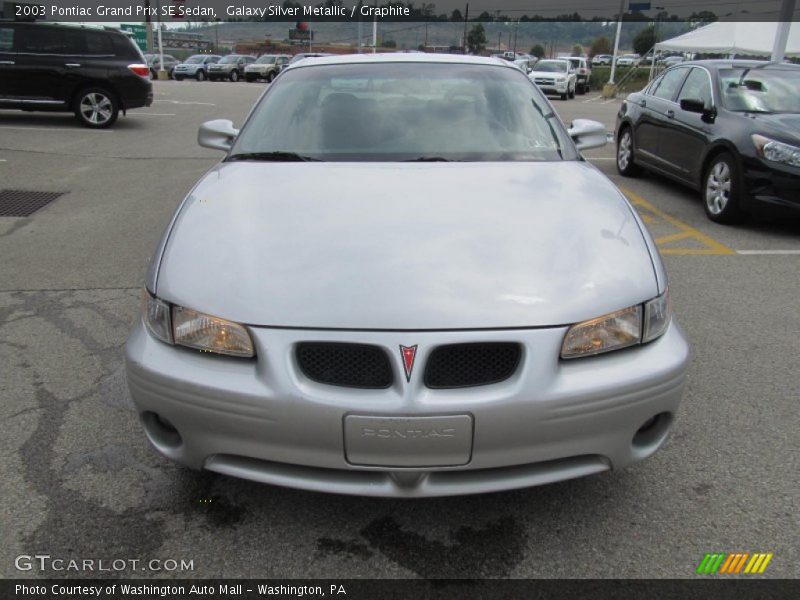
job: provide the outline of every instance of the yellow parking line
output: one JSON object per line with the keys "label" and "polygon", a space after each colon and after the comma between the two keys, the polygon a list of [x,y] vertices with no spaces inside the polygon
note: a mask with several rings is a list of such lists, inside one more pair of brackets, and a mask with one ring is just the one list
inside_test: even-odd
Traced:
{"label": "yellow parking line", "polygon": [[[680,230],[682,234],[686,234],[686,238],[691,238],[705,245],[707,248],[668,248],[660,249],[662,254],[679,255],[726,255],[737,254],[734,250],[729,248],[720,242],[664,212],[637,194],[626,189],[620,188],[633,204],[642,207],[651,213]],[[657,244],[665,242],[657,240]],[[664,236],[668,238],[673,236]]]}
{"label": "yellow parking line", "polygon": [[685,231],[683,232],[660,237],[655,239],[656,244],[659,245],[673,242],[688,238],[693,235],[689,232]]}

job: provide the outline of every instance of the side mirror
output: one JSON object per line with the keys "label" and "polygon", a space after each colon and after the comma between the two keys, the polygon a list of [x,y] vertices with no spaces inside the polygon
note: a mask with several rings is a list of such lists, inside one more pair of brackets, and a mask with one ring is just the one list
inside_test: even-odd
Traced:
{"label": "side mirror", "polygon": [[198,144],[201,146],[226,152],[230,150],[239,131],[233,127],[233,122],[225,119],[219,119],[206,122],[201,125],[198,134]]}
{"label": "side mirror", "polygon": [[575,143],[578,150],[580,151],[588,149],[602,147],[606,145],[608,138],[606,129],[603,124],[596,121],[585,119],[575,119],[568,131],[568,133]]}
{"label": "side mirror", "polygon": [[705,111],[705,105],[703,101],[699,99],[693,98],[685,98],[680,100],[680,108],[685,111],[695,113],[703,114]]}

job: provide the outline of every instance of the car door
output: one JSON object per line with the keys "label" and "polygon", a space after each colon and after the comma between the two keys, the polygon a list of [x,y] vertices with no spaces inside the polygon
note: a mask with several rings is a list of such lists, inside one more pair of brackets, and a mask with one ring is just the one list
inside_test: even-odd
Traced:
{"label": "car door", "polygon": [[17,71],[20,78],[22,90],[21,96],[23,100],[31,104],[50,105],[59,105],[67,103],[69,99],[69,93],[80,77],[81,56],[84,46],[82,32],[77,28],[41,26],[40,25],[25,27],[24,35],[20,35],[16,43],[18,50],[16,62]]}
{"label": "car door", "polygon": [[0,23],[0,102],[8,103],[19,95],[19,78],[16,65],[16,53],[14,48],[15,28],[13,24],[7,23]]}
{"label": "car door", "polygon": [[[693,67],[684,81],[676,100],[676,105],[672,110],[673,116],[666,135],[661,138],[659,153],[666,162],[667,167],[673,175],[688,181],[699,181],[702,158],[711,134],[713,125],[709,116],[714,108],[710,73],[702,67]],[[705,115],[680,109],[680,101],[683,99],[701,100],[708,113]]]}
{"label": "car door", "polygon": [[634,136],[635,150],[641,160],[661,169],[667,168],[667,162],[661,155],[660,147],[662,139],[671,125],[670,112],[674,116],[676,104],[674,100],[687,74],[688,69],[681,68],[667,71],[651,84],[639,99],[640,117],[634,126]]}

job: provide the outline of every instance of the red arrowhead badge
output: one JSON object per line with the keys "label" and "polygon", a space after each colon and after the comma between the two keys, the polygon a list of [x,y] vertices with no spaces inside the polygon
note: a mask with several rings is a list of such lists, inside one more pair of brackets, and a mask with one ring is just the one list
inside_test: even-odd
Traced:
{"label": "red arrowhead badge", "polygon": [[418,345],[410,346],[411,347],[400,345],[400,350],[406,377],[408,382],[410,382],[411,375],[413,368]]}

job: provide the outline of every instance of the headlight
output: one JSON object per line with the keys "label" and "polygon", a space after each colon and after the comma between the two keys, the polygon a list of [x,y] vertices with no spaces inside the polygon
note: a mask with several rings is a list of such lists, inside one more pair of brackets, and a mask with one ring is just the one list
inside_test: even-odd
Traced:
{"label": "headlight", "polygon": [[242,357],[254,357],[254,349],[251,337],[243,325],[179,306],[171,306],[146,292],[143,304],[143,319],[148,329],[154,337],[166,343],[182,345],[203,351]]}
{"label": "headlight", "polygon": [[777,162],[800,167],[800,148],[780,142],[771,139],[754,133],[752,140],[755,145],[758,156],[770,161]]}
{"label": "headlight", "polygon": [[561,357],[567,359],[596,355],[652,341],[663,335],[669,324],[671,316],[671,307],[666,293],[643,304],[634,306],[584,322],[573,325],[568,331],[562,344]]}

